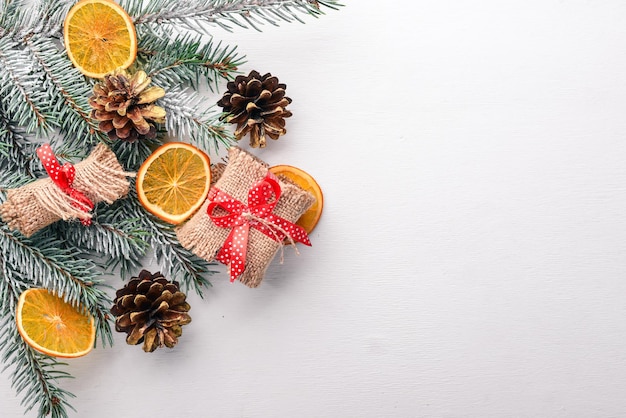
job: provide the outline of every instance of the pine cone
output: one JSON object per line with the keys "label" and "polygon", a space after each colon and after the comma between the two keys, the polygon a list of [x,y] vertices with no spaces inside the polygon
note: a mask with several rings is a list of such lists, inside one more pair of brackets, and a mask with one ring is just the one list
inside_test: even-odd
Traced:
{"label": "pine cone", "polygon": [[148,271],[142,270],[137,277],[133,277],[127,285],[117,291],[111,313],[116,316],[115,327],[117,332],[124,332],[128,334],[126,342],[131,345],[144,344],[142,349],[146,352],[153,352],[156,348],[165,346],[171,348],[178,342],[178,338],[182,335],[182,326],[191,322],[191,318],[188,313],[190,306],[185,301],[186,295],[180,291],[178,282],[169,282],[159,272],[152,274]]}
{"label": "pine cone", "polygon": [[156,86],[148,87],[151,81],[144,71],[139,71],[130,77],[122,68],[106,75],[103,81],[96,84],[93,89],[94,95],[88,100],[92,109],[91,117],[99,121],[99,129],[107,134],[111,140],[119,139],[132,142],[138,139],[153,139],[156,135],[156,128],[154,123],[165,123],[165,109],[154,104],[154,102],[165,95],[165,91],[161,88]]}
{"label": "pine cone", "polygon": [[279,84],[278,78],[268,73],[262,76],[256,71],[251,71],[248,76],[238,76],[232,81],[227,84],[227,91],[217,103],[225,113],[221,119],[237,125],[235,136],[238,141],[250,132],[250,144],[253,148],[266,146],[266,135],[275,140],[286,133],[284,119],[293,116],[291,112],[284,108],[293,101],[285,95],[286,84]]}

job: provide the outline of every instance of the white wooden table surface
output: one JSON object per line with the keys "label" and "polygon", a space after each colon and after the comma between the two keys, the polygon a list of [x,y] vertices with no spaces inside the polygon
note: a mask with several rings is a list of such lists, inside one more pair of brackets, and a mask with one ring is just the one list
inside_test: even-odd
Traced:
{"label": "white wooden table surface", "polygon": [[[77,378],[63,385],[77,395],[75,417],[299,417],[626,417],[626,2],[615,0],[482,0],[395,1],[353,0],[344,8],[319,19],[258,32],[239,30],[230,35],[217,29],[215,37],[236,45],[249,59],[242,71],[272,72],[286,83],[294,116],[287,121],[288,135],[255,154],[272,164],[294,164],[316,176],[325,193],[325,214],[312,236],[313,246],[298,257],[288,251],[284,265],[274,264],[260,289],[229,283],[223,268],[203,300],[190,294],[192,321],[175,349],[148,354],[125,344],[123,335],[116,334],[116,345],[70,362],[69,371]],[[6,372],[0,376],[0,417],[8,418],[23,416]]]}

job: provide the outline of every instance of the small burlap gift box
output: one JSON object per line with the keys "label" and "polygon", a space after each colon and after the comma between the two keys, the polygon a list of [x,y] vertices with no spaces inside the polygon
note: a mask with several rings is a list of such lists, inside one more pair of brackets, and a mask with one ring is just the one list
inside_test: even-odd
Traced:
{"label": "small burlap gift box", "polygon": [[[79,207],[81,202],[77,202],[70,194],[64,191],[48,177],[40,179],[19,188],[7,190],[7,200],[0,206],[0,215],[2,219],[12,230],[19,230],[24,236],[28,237],[43,228],[61,219],[66,220],[74,219],[89,220],[92,215]],[[127,177],[133,173],[126,173],[118,161],[114,153],[104,144],[98,144],[86,159],[76,164],[72,169],[74,176],[71,187],[79,192],[93,203],[105,202],[110,203],[127,195],[129,190],[129,182]]]}
{"label": "small burlap gift box", "polygon": [[[268,165],[254,156],[237,147],[229,148],[228,163],[221,176],[212,187],[209,198],[198,212],[185,224],[177,228],[177,236],[182,245],[207,261],[214,261],[231,233],[231,229],[216,225],[207,212],[211,204],[211,197],[216,190],[223,191],[244,205],[248,205],[248,198],[252,188],[268,175]],[[252,227],[249,230],[244,270],[236,278],[248,287],[258,287],[261,282],[270,263],[283,244],[282,235],[279,240]],[[277,179],[281,194],[273,210],[273,214],[293,224],[316,200],[312,195],[286,179]],[[231,266],[231,280],[234,278]]]}

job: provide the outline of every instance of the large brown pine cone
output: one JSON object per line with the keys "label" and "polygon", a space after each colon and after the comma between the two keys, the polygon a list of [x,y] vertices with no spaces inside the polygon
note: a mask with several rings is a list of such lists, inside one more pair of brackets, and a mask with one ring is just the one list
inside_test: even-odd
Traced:
{"label": "large brown pine cone", "polygon": [[91,117],[99,121],[99,129],[107,134],[111,140],[119,139],[132,142],[138,139],[153,139],[156,135],[156,128],[155,123],[164,123],[166,114],[163,108],[153,103],[166,94],[162,88],[156,86],[148,87],[151,81],[144,71],[139,71],[130,77],[125,70],[119,69],[114,72],[106,75],[103,81],[96,84],[93,89],[94,95],[88,100],[92,109]]}
{"label": "large brown pine cone", "polygon": [[179,290],[179,283],[166,280],[159,272],[152,274],[148,271],[142,270],[137,277],[133,277],[125,287],[117,291],[111,313],[116,316],[115,327],[117,332],[126,332],[128,335],[126,340],[128,344],[135,345],[143,343],[143,350],[152,353],[156,348],[165,346],[171,348],[175,345],[182,334],[182,326],[191,322],[191,318],[188,313],[190,306],[185,300],[187,296]]}
{"label": "large brown pine cone", "polygon": [[284,119],[293,116],[291,112],[284,108],[293,101],[285,95],[286,85],[279,83],[278,78],[268,73],[262,76],[256,71],[251,71],[248,76],[238,76],[232,81],[227,84],[227,91],[217,103],[219,106],[223,107],[224,114],[223,119],[230,123],[237,124],[235,135],[237,141],[249,133],[251,147],[266,147],[266,136],[275,140],[286,133]]}

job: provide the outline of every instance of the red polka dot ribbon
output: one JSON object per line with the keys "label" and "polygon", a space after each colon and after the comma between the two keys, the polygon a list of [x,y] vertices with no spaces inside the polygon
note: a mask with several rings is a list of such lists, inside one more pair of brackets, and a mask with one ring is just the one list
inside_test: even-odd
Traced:
{"label": "red polka dot ribbon", "polygon": [[[66,162],[63,166],[60,165],[49,144],[46,143],[37,149],[37,154],[50,178],[60,189],[72,199],[72,206],[78,209],[88,213],[94,208],[94,204],[89,198],[79,191],[71,186],[75,178],[76,170],[72,164]],[[85,218],[80,221],[85,227],[91,224],[91,218]]]}
{"label": "red polka dot ribbon", "polygon": [[281,189],[277,179],[272,173],[268,172],[267,176],[252,186],[248,193],[247,205],[237,200],[225,192],[215,187],[210,190],[209,197],[210,202],[207,209],[207,213],[216,226],[232,229],[215,259],[229,266],[231,282],[235,281],[245,269],[248,241],[250,227],[254,228],[280,243],[287,237],[291,240],[310,246],[310,241],[304,229],[272,213],[281,195]]}

